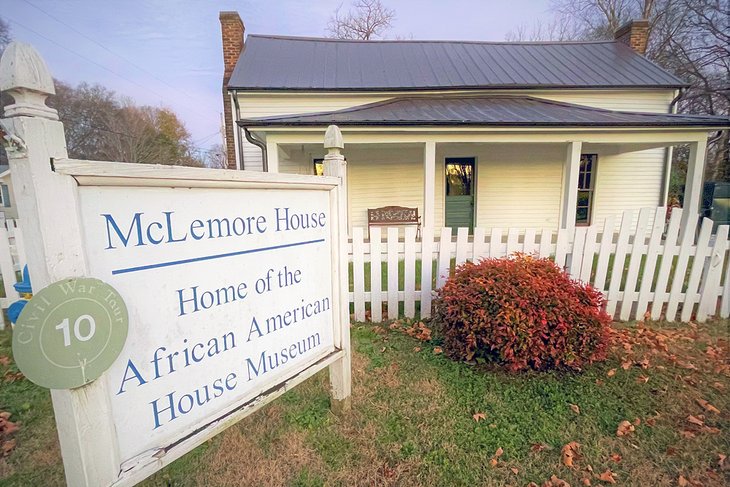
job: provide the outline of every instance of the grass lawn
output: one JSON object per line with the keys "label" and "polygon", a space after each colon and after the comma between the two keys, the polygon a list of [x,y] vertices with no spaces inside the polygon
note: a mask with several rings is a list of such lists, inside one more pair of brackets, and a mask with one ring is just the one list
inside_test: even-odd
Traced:
{"label": "grass lawn", "polygon": [[[730,365],[728,361],[730,320],[694,327],[657,323],[639,334],[635,324],[617,327],[628,330],[607,361],[581,372],[509,374],[487,365],[458,364],[432,351],[439,343],[421,342],[385,325],[353,324],[353,410],[341,417],[330,414],[326,374],[318,375],[142,483],[146,486],[337,485],[514,485],[541,484],[554,475],[577,487],[589,478],[592,485],[608,485],[597,477],[610,468],[618,485],[676,486],[681,475],[693,485],[718,486],[730,484],[730,458],[723,470],[718,463],[719,455],[730,455]],[[63,475],[48,393],[24,380],[0,381],[0,411],[9,411],[20,424],[16,448],[0,462],[0,486],[63,485]],[[561,448],[571,440],[582,444],[573,469],[561,463]],[[620,421],[638,421],[634,432],[621,438],[615,434]],[[10,332],[0,332],[0,357],[10,354]],[[15,370],[12,364],[0,366],[0,376]],[[702,405],[703,400],[719,409],[719,414]],[[495,462],[491,462],[500,447],[504,453]]]}

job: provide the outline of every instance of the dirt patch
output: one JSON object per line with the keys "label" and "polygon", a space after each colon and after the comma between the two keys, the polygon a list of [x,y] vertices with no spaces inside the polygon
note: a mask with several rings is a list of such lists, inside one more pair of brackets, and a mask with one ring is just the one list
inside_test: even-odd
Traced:
{"label": "dirt patch", "polygon": [[267,451],[256,444],[255,439],[260,437],[271,425],[271,418],[265,414],[256,416],[239,427],[231,428],[223,434],[214,454],[208,456],[206,466],[196,477],[196,485],[223,487],[235,487],[244,485],[269,486],[279,486],[291,484],[293,479],[305,468],[312,473],[323,472],[323,465],[316,452],[306,444],[305,433],[289,430],[273,440]]}

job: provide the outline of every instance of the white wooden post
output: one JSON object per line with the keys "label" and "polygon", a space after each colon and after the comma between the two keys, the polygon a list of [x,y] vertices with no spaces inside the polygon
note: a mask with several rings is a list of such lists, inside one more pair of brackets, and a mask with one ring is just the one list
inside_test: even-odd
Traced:
{"label": "white wooden post", "polygon": [[[336,412],[348,411],[351,406],[351,362],[350,347],[349,306],[343,305],[340,311],[341,332],[339,337],[336,337],[336,345],[345,352],[343,358],[333,363],[329,368],[332,399],[332,409]],[[337,126],[330,125],[326,132],[324,140],[324,148],[328,151],[323,162],[325,175],[339,177],[342,183],[338,192],[338,209],[340,236],[341,242],[333,244],[333,248],[341,249],[346,247],[348,231],[346,175],[346,161],[340,150],[345,149],[341,132]],[[347,256],[343,253],[339,258],[339,279],[342,304],[348,303],[348,267]]]}
{"label": "white wooden post", "polygon": [[573,141],[568,143],[567,148],[566,158],[563,169],[562,194],[562,200],[560,220],[560,228],[568,230],[570,235],[575,227],[577,202],[578,182],[578,177],[580,166],[580,159],[582,147],[582,142],[578,141]]}
{"label": "white wooden post", "polygon": [[424,145],[424,190],[423,216],[422,225],[423,229],[433,229],[435,220],[435,185],[436,163],[436,153],[435,142],[426,142]]}
{"label": "white wooden post", "polygon": [[683,218],[681,227],[684,235],[684,231],[688,226],[687,224],[690,219],[698,220],[703,188],[703,182],[706,152],[707,140],[705,139],[701,141],[692,143],[691,142],[685,186],[683,204]]}
{"label": "white wooden post", "polygon": [[[7,106],[2,124],[20,220],[24,234],[29,269],[34,289],[39,290],[60,279],[87,275],[87,266],[81,244],[82,229],[78,210],[76,185],[72,178],[54,173],[51,166],[53,158],[67,158],[64,130],[56,111],[44,105],[46,97],[55,93],[52,77],[44,61],[31,45],[15,42],[6,49],[0,62],[0,89],[14,98],[14,104]],[[67,484],[74,486],[89,486],[108,485],[118,477],[119,456],[114,436],[114,428],[105,380],[99,380],[74,390],[52,390],[53,407],[62,451]]]}
{"label": "white wooden post", "polygon": [[267,171],[271,173],[279,173],[279,160],[278,143],[269,141],[266,142],[267,164]]}

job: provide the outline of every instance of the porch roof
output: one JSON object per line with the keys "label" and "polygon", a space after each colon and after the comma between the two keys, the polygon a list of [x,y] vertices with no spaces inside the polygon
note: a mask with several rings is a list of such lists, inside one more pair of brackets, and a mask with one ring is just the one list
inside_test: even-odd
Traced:
{"label": "porch roof", "polygon": [[343,126],[484,126],[507,127],[692,127],[725,128],[730,127],[730,117],[699,115],[646,113],[608,110],[526,96],[513,96],[493,95],[489,96],[402,97],[340,110],[307,114],[242,119],[237,122],[241,127],[291,127],[324,126],[331,124]]}

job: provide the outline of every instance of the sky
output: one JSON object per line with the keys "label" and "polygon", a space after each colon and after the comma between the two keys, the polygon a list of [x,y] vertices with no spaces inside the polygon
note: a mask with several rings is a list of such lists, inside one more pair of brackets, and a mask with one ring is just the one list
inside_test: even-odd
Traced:
{"label": "sky", "polygon": [[[247,33],[321,37],[325,35],[327,21],[336,8],[348,9],[349,0],[10,0],[0,0],[0,16],[10,23],[12,37],[32,44],[46,60],[54,77],[74,85],[81,82],[98,83],[140,104],[169,107],[177,113],[191,133],[194,145],[203,149],[220,142],[222,102],[221,87],[223,67],[218,12],[224,10],[238,10]],[[469,40],[504,40],[506,34],[522,24],[530,26],[537,20],[549,17],[550,0],[382,0],[386,6],[395,10],[396,18],[389,36],[418,39]]]}

